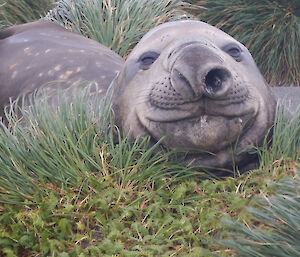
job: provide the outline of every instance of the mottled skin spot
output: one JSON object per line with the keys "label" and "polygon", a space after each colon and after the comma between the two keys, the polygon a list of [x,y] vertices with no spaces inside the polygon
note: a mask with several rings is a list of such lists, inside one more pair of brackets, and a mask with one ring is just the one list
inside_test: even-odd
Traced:
{"label": "mottled skin spot", "polygon": [[81,67],[77,67],[76,70],[76,72],[80,72],[85,69],[84,68],[82,65]]}
{"label": "mottled skin spot", "polygon": [[17,63],[16,63],[14,64],[13,64],[9,66],[9,70],[14,69],[17,65]]}
{"label": "mottled skin spot", "polygon": [[18,71],[15,70],[15,72],[14,70],[11,76],[11,79],[15,79],[18,73]]}
{"label": "mottled skin spot", "polygon": [[60,63],[59,65],[55,66],[54,70],[57,71],[61,70],[62,66]]}
{"label": "mottled skin spot", "polygon": [[64,72],[63,74],[59,76],[59,79],[62,80],[68,80],[70,77],[74,72],[71,70]]}

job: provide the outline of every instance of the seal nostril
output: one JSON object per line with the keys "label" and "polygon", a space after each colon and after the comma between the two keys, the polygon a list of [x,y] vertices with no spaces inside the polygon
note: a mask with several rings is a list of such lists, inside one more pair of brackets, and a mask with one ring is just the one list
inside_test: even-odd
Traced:
{"label": "seal nostril", "polygon": [[217,94],[222,91],[222,90],[224,87],[224,85],[230,75],[229,74],[227,70],[222,68],[216,68],[211,70],[210,70],[205,77],[205,88],[208,94],[213,95]]}

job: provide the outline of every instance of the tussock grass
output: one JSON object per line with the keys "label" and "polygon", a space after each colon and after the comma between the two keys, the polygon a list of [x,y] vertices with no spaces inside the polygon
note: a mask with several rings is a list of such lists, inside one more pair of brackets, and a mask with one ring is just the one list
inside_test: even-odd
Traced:
{"label": "tussock grass", "polygon": [[84,1],[78,0],[61,0],[56,3],[55,7],[45,18],[53,20],[73,31],[84,36],[95,40],[108,47],[122,56],[127,55],[144,34],[154,27],[169,20],[180,19],[183,12],[178,9],[184,5],[180,0],[167,0],[163,1],[159,0],[129,0],[125,1],[121,0],[88,0]]}
{"label": "tussock grass", "polygon": [[276,115],[274,123],[275,123],[273,130],[272,143],[271,147],[269,149],[268,143],[266,138],[262,148],[257,151],[260,157],[260,168],[263,169],[268,166],[275,161],[277,166],[281,166],[290,161],[299,161],[300,151],[299,153],[300,145],[300,108],[292,117],[286,113],[283,107],[279,104],[277,107]]}
{"label": "tussock grass", "polygon": [[223,244],[235,250],[239,256],[273,256],[277,257],[292,256],[300,256],[300,248],[299,244],[300,232],[300,196],[299,192],[300,184],[300,169],[294,174],[294,178],[285,178],[272,185],[274,188],[274,195],[267,197],[260,197],[256,208],[249,208],[248,210],[252,217],[251,222],[245,225],[239,222],[231,221],[226,221],[226,224],[231,233],[228,235],[231,240],[223,241]]}
{"label": "tussock grass", "polygon": [[231,1],[221,0],[217,1],[211,0],[186,0],[186,2],[196,5],[192,13],[200,19],[218,27],[234,37],[247,46],[266,79],[272,85],[276,86],[280,85],[289,86],[293,84],[296,86],[300,85],[300,57],[299,53],[300,39],[300,2],[297,0],[290,0],[286,1],[278,0],[257,0],[253,1],[239,0]]}
{"label": "tussock grass", "polygon": [[[98,95],[91,93],[91,86],[81,92],[63,92],[51,100],[59,104],[59,108],[54,108],[48,101],[48,97],[42,91],[31,99],[32,105],[28,108],[24,106],[24,99],[14,102],[6,111],[7,126],[2,123],[0,133],[0,147],[2,154],[0,158],[0,190],[1,202],[17,204],[26,199],[33,199],[33,195],[40,190],[41,185],[47,188],[47,184],[53,184],[56,188],[61,186],[81,189],[85,193],[89,191],[88,181],[96,174],[105,177],[118,176],[118,186],[135,181],[143,181],[156,176],[160,177],[166,175],[172,166],[171,162],[167,165],[169,154],[155,151],[158,146],[154,146],[149,149],[149,138],[142,139],[130,144],[127,139],[120,136],[117,144],[114,143],[113,123],[109,126],[109,104],[104,99],[100,99]],[[186,174],[189,170],[184,168]],[[70,94],[75,95],[70,98]]]}
{"label": "tussock grass", "polygon": [[18,24],[25,23],[36,20],[42,17],[54,6],[55,0],[0,0],[0,29],[4,27],[10,26]]}
{"label": "tussock grass", "polygon": [[[8,127],[3,126],[0,135],[0,214],[0,253],[15,256],[40,254],[44,256],[109,256],[113,255],[128,256],[204,256],[214,254],[224,256],[231,256],[235,251],[219,243],[219,239],[225,238],[229,228],[222,223],[220,219],[229,218],[250,224],[252,215],[247,210],[248,206],[256,206],[257,201],[253,200],[258,195],[271,195],[276,190],[268,184],[296,172],[299,155],[294,155],[294,149],[299,149],[299,140],[294,147],[275,147],[268,151],[264,148],[258,149],[264,165],[259,169],[241,176],[219,179],[203,177],[201,171],[186,168],[171,158],[173,153],[164,153],[157,145],[149,148],[149,138],[131,143],[125,138],[119,135],[119,140],[114,140],[117,131],[113,125],[109,110],[109,98],[103,102],[88,89],[71,94],[67,92],[68,98],[62,94],[54,101],[59,104],[59,108],[54,109],[49,106],[47,98],[41,93],[36,93],[34,106],[19,108],[13,103],[6,113],[10,122]],[[297,119],[286,124],[279,111],[274,129],[273,144],[280,145],[275,139],[282,140],[284,133],[286,138],[299,137],[299,130],[293,136],[288,128],[299,124],[299,111]],[[278,156],[284,156],[284,160],[278,162]]]}

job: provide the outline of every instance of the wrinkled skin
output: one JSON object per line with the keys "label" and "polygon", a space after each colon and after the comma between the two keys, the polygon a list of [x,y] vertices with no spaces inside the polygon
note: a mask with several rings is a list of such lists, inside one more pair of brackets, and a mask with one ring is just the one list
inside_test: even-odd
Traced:
{"label": "wrinkled skin", "polygon": [[196,21],[181,21],[169,23],[159,26],[148,33],[133,50],[122,69],[114,86],[115,90],[114,108],[118,125],[133,138],[151,135],[153,142],[157,142],[164,134],[169,136],[162,142],[166,148],[179,150],[188,153],[185,160],[188,165],[205,165],[220,168],[232,168],[232,159],[238,166],[244,166],[251,160],[247,153],[237,154],[246,149],[261,144],[273,121],[275,112],[276,100],[271,90],[260,73],[249,52],[243,45],[225,33],[205,23]]}

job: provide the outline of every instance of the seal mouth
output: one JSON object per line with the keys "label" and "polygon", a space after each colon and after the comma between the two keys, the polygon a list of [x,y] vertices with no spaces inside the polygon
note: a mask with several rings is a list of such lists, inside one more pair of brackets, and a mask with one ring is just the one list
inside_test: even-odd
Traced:
{"label": "seal mouth", "polygon": [[[237,76],[233,76],[231,87],[225,92],[227,93],[220,96],[211,96],[210,92],[206,92],[200,95],[194,95],[194,97],[186,97],[176,90],[172,82],[170,74],[166,75],[153,83],[150,89],[147,102],[149,103],[147,109],[152,110],[170,111],[163,117],[171,121],[171,117],[174,115],[174,120],[183,119],[189,116],[199,116],[200,114],[232,116],[241,116],[251,111],[252,107],[245,103],[250,99],[250,95],[246,86],[241,85],[246,84],[239,80]],[[229,77],[227,70],[212,69],[206,74],[205,72],[205,80],[207,84],[207,91],[211,90],[211,91],[215,90],[212,85],[216,86],[214,79],[219,77]],[[163,123],[163,118],[154,115],[149,119],[157,119]],[[181,115],[176,115],[171,111],[175,109],[177,113],[183,112]]]}
{"label": "seal mouth", "polygon": [[192,115],[174,118],[163,121],[146,117],[142,118],[139,117],[139,121],[145,129],[148,135],[150,135],[153,143],[157,143],[161,138],[164,134],[168,137],[161,143],[167,148],[192,153],[198,153],[201,151],[217,152],[233,144],[239,140],[243,140],[243,139],[254,124],[256,115],[252,112],[237,116],[218,116],[205,114],[197,115]]}
{"label": "seal mouth", "polygon": [[147,119],[154,122],[173,122],[175,121],[193,119],[204,115],[213,116],[223,116],[229,118],[237,118],[244,119],[244,117],[255,116],[255,108],[247,104],[250,99],[248,92],[241,92],[242,90],[233,91],[226,99],[211,99],[204,95],[201,97],[191,100],[185,99],[172,90],[171,84],[167,90],[163,90],[153,87],[150,93],[149,98],[146,104],[148,111],[146,115]]}
{"label": "seal mouth", "polygon": [[140,123],[148,135],[152,136],[152,142],[157,142],[165,135],[169,135],[162,143],[166,148],[180,150],[191,153],[195,153],[202,149],[213,152],[216,152],[227,147],[243,137],[253,125],[257,112],[257,106],[251,104],[251,99],[248,90],[244,90],[237,85],[232,87],[225,98],[218,99],[212,99],[204,94],[200,97],[192,99],[186,99],[175,91],[170,82],[170,78],[167,76],[162,80],[154,82],[148,94],[148,99],[144,104],[143,110],[148,110],[140,116],[137,109],[137,115]]}

